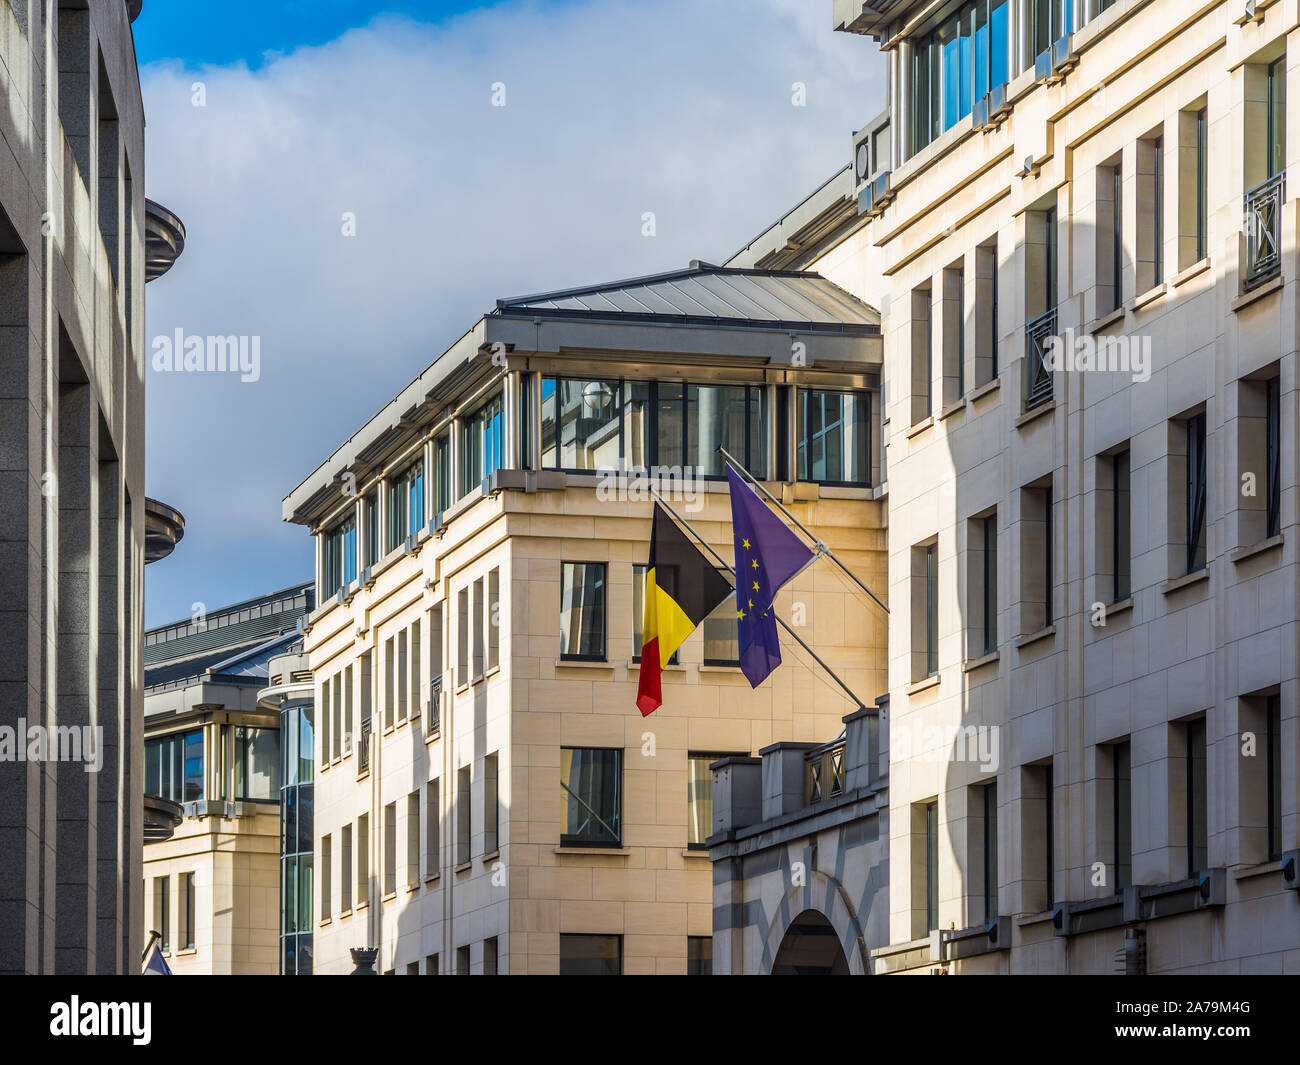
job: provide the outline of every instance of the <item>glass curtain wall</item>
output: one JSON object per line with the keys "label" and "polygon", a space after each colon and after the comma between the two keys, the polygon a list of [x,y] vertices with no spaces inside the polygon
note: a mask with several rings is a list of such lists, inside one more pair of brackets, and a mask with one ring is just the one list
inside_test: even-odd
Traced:
{"label": "glass curtain wall", "polygon": [[281,920],[281,975],[308,975],[312,973],[313,941],[314,756],[314,704],[310,700],[286,702],[281,711],[279,793],[281,813]]}
{"label": "glass curtain wall", "polygon": [[953,9],[914,41],[912,80],[912,154],[920,150],[971,112],[973,104],[995,87],[1009,80],[1009,0],[972,0]]}

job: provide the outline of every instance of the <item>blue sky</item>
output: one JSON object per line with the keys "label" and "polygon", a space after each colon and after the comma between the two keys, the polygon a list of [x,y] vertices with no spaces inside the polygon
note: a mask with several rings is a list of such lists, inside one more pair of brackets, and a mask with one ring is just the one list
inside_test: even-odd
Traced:
{"label": "blue sky", "polygon": [[243,61],[253,68],[263,65],[267,53],[286,53],[304,45],[319,45],[334,40],[349,29],[367,24],[380,12],[403,15],[422,22],[435,23],[469,10],[491,6],[482,0],[409,0],[405,2],[377,3],[360,0],[145,0],[142,15],[134,25],[137,59],[141,65],[165,59],[178,59],[193,67],[203,64],[223,65]]}
{"label": "blue sky", "polygon": [[[283,523],[281,500],[501,298],[684,267],[692,259],[722,262],[850,160],[851,134],[884,108],[883,64],[871,41],[831,31],[830,0],[499,0],[491,6],[424,2],[385,12],[354,1],[147,0],[135,27],[147,124],[147,194],[176,212],[187,228],[186,251],[170,273],[147,286],[146,491],[186,515],[186,535],[173,555],[146,570],[146,621],[151,627],[292,584],[314,572],[308,530]],[[179,330],[189,337],[246,337],[260,346],[258,379],[157,370],[154,342]],[[646,211],[657,219],[654,235],[643,232]],[[505,86],[504,106],[494,106],[494,85]]]}

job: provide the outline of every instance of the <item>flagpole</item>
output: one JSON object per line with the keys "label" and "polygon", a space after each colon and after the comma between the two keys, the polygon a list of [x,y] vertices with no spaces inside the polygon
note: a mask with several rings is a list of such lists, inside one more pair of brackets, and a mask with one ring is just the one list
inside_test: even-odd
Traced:
{"label": "flagpole", "polygon": [[[859,709],[867,705],[850,689],[826,663],[787,623],[776,614],[773,603],[773,618],[781,626],[848,696]],[[691,534],[718,563],[724,569],[735,578],[736,572],[689,523],[677,513],[674,509],[654,488],[650,487],[651,494],[656,501],[665,508],[672,517],[688,530]]]}
{"label": "flagpole", "polygon": [[819,556],[828,557],[838,566],[874,601],[888,614],[889,609],[856,574],[851,571],[828,547],[809,530],[778,500],[737,460],[720,444],[714,450],[722,454],[737,471],[743,477],[756,488],[814,543]]}

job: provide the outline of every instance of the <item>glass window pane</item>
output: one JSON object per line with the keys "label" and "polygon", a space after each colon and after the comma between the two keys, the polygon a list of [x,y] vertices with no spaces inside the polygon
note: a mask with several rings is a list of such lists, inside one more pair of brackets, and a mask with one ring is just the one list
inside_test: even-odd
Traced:
{"label": "glass window pane", "polygon": [[739,664],[738,625],[736,600],[730,597],[717,607],[703,622],[704,658],[704,665],[733,666]]}
{"label": "glass window pane", "polygon": [[688,764],[688,845],[701,846],[713,831],[713,775],[709,766],[723,756],[718,754],[689,755]]}
{"label": "glass window pane", "polygon": [[203,736],[201,731],[194,731],[184,736],[184,802],[200,801],[204,796],[204,761]]}
{"label": "glass window pane", "polygon": [[598,563],[563,563],[562,568],[561,597],[561,657],[600,659],[605,658],[605,565]]}
{"label": "glass window pane", "polygon": [[299,735],[297,782],[302,783],[312,781],[314,777],[314,740],[313,707],[303,705],[296,714],[298,737]]}
{"label": "glass window pane", "polygon": [[989,87],[991,88],[1008,81],[1009,77],[1008,48],[1008,15],[1009,3],[1004,1],[993,6],[990,17],[989,72]]}
{"label": "glass window pane", "polygon": [[570,470],[618,469],[620,465],[619,385],[617,380],[590,380],[560,379],[556,386],[555,417],[559,420],[554,430],[559,437],[559,467]]}
{"label": "glass window pane", "polygon": [[651,385],[647,382],[624,382],[623,430],[623,467],[630,470],[647,468],[652,464],[649,452],[652,409],[650,398]]}
{"label": "glass window pane", "polygon": [[567,844],[588,845],[615,845],[621,843],[621,750],[565,748],[561,752],[561,788],[566,810],[562,842]]}
{"label": "glass window pane", "polygon": [[685,463],[683,452],[683,411],[686,389],[683,383],[659,381],[656,385],[657,399],[657,455],[654,463],[661,466],[682,467]]}
{"label": "glass window pane", "polygon": [[560,975],[620,975],[622,971],[622,948],[620,935],[560,934]]}

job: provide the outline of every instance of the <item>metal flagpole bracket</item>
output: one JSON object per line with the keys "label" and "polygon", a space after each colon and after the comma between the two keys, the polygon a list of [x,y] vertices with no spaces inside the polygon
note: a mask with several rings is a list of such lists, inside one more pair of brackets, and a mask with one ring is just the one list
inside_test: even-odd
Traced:
{"label": "metal flagpole bracket", "polygon": [[889,609],[861,579],[855,574],[775,497],[730,453],[720,444],[713,449],[725,458],[747,482],[751,484],[807,537],[817,549],[819,557],[824,555],[830,559],[874,601],[888,615]]}

